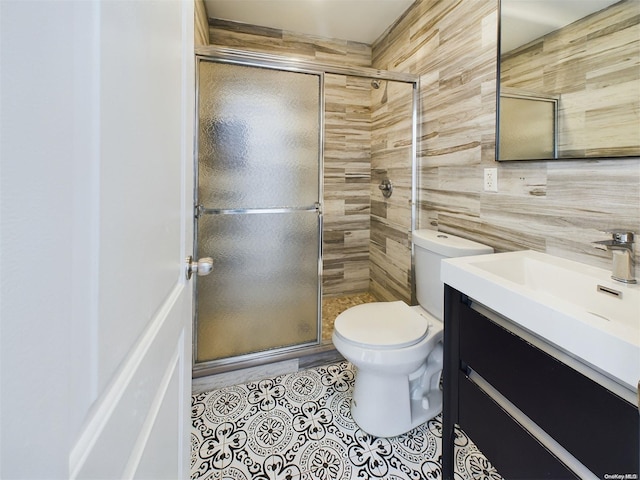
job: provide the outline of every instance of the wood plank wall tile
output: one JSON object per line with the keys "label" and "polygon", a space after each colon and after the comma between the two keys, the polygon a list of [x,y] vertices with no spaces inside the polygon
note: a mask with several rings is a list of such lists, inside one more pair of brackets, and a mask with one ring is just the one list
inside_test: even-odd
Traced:
{"label": "wood plank wall tile", "polygon": [[371,46],[363,43],[300,34],[287,31],[210,18],[209,20],[210,44],[256,52],[282,55],[311,61],[315,60],[325,63],[331,63],[339,65],[371,66]]}
{"label": "wood plank wall tile", "polygon": [[368,291],[370,215],[369,187],[371,175],[371,87],[370,80],[342,75],[325,74],[325,112],[324,189],[324,227],[323,260],[324,264],[323,293],[326,297]]}
{"label": "wood plank wall tile", "polygon": [[[381,81],[379,89],[372,89],[372,154],[371,163],[372,173],[370,195],[372,204],[370,253],[371,257],[371,277],[369,289],[377,297],[383,300],[403,300],[411,303],[411,250],[410,237],[411,229],[412,145],[412,101],[413,89],[412,85],[398,82]],[[393,186],[392,196],[385,199],[378,187],[384,179],[390,180]]]}
{"label": "wood plank wall tile", "polygon": [[[607,268],[611,267],[611,254],[594,248],[592,242],[607,237],[599,231],[618,227],[640,232],[640,159],[495,163],[494,159],[495,145],[495,88],[497,65],[497,0],[454,0],[444,1],[418,0],[386,34],[373,44],[372,61],[375,68],[418,73],[421,77],[421,129],[419,151],[419,228],[437,229],[491,245],[498,251],[533,249]],[[499,193],[490,193],[482,191],[484,167],[497,167]],[[630,72],[623,69],[615,73],[603,72],[602,81],[624,82]],[[629,128],[638,128],[637,117],[626,124]],[[636,259],[640,260],[640,247],[636,246]]]}

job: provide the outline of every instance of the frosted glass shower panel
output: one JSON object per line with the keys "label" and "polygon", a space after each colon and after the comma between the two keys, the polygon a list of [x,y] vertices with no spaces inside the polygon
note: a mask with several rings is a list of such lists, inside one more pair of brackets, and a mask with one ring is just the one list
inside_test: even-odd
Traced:
{"label": "frosted glass shower panel", "polygon": [[500,97],[499,154],[499,160],[534,160],[555,158],[556,152],[556,115],[557,101],[540,98],[513,97],[505,95]]}
{"label": "frosted glass shower panel", "polygon": [[275,70],[200,60],[199,65],[198,107],[200,116],[198,141],[199,159],[199,179],[198,196],[200,204],[213,209],[235,209],[263,207],[289,207],[295,205],[313,205],[319,198],[319,177],[320,79],[318,75]]}
{"label": "frosted glass shower panel", "polygon": [[198,308],[196,362],[203,362],[295,345],[318,342],[318,313],[319,291],[318,276],[319,238],[319,217],[315,211],[296,211],[298,212],[230,215],[203,215],[198,220],[198,256],[213,256],[214,270],[209,276],[197,277]]}

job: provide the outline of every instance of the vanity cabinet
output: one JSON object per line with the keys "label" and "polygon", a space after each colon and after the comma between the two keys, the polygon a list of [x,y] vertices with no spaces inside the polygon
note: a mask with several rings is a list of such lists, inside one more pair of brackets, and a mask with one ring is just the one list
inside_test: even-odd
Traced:
{"label": "vanity cabinet", "polygon": [[640,448],[640,419],[639,408],[525,340],[509,329],[509,321],[496,322],[475,309],[470,298],[447,285],[445,291],[445,341],[443,432],[443,479],[453,479],[454,446],[455,438],[454,425],[458,424],[491,462],[505,479],[549,479],[582,478],[585,474],[584,467],[601,479],[638,479]]}

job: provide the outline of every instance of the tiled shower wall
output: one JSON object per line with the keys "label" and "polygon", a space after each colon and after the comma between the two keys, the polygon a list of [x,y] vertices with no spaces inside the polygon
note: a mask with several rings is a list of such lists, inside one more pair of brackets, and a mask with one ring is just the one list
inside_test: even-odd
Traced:
{"label": "tiled shower wall", "polygon": [[[489,244],[499,251],[533,249],[607,268],[611,266],[611,254],[594,248],[591,242],[607,237],[600,231],[618,227],[640,232],[640,159],[494,163],[495,133],[495,105],[497,58],[497,0],[458,0],[436,1],[418,0],[400,21],[372,46],[373,67],[417,74],[421,76],[421,143],[419,149],[420,174],[419,205],[419,227],[438,229]],[[498,167],[498,193],[483,193],[483,171],[484,167]],[[636,248],[636,257],[640,259],[640,248]]]}
{"label": "tiled shower wall", "polygon": [[[381,300],[411,299],[410,256],[409,234],[411,222],[410,194],[411,182],[411,109],[412,89],[409,85],[395,82],[380,82],[380,89],[373,89],[370,79],[340,75],[326,74],[325,79],[325,106],[323,292],[326,297],[370,291]],[[371,47],[363,44],[316,37],[216,20],[210,20],[210,42],[214,45],[299,58],[326,63],[351,66],[371,66]],[[380,180],[388,175],[395,187],[391,199],[385,201],[378,187]]]}
{"label": "tiled shower wall", "polygon": [[340,75],[326,74],[325,79],[325,130],[324,153],[324,209],[323,242],[323,296],[367,292],[369,283],[369,252],[370,218],[369,186],[371,179],[371,87],[370,82],[362,78]]}
{"label": "tiled shower wall", "polygon": [[[407,302],[411,302],[411,246],[410,242],[411,222],[412,152],[412,85],[406,83],[381,81],[379,89],[372,90],[372,178],[370,196],[371,200],[370,271],[370,292],[380,299],[389,301],[401,299]],[[384,179],[389,179],[394,187],[391,197],[385,200],[378,187]]]}
{"label": "tiled shower wall", "polygon": [[371,66],[371,46],[361,43],[299,34],[281,30],[255,26],[215,19],[209,19],[210,44],[218,46],[233,48],[249,51],[295,57],[310,61],[349,66]]}

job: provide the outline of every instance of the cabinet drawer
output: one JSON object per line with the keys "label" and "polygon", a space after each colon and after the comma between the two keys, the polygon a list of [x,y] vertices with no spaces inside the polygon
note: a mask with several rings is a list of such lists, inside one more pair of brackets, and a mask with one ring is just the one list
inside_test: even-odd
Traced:
{"label": "cabinet drawer", "polygon": [[460,374],[459,379],[459,418],[464,430],[497,470],[502,477],[508,479],[550,479],[557,480],[578,478],[551,453],[523,428],[510,417],[502,408],[467,378]]}
{"label": "cabinet drawer", "polygon": [[459,340],[460,344],[460,361],[467,364],[600,478],[615,473],[638,474],[640,426],[638,408],[586,377],[465,305],[460,320]]}

